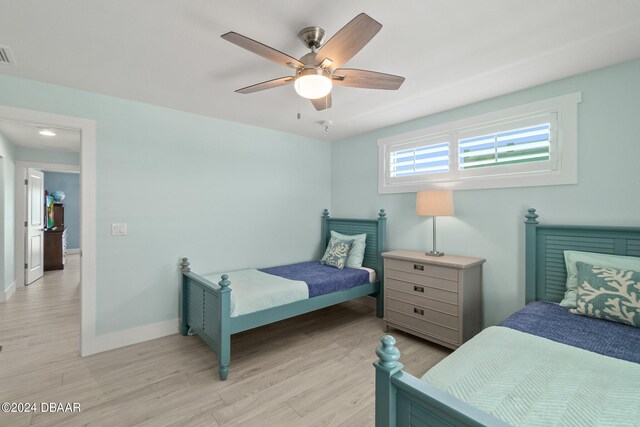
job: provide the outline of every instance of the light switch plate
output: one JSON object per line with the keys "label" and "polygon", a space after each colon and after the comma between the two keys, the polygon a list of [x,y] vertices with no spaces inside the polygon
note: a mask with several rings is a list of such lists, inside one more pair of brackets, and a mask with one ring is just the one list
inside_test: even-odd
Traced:
{"label": "light switch plate", "polygon": [[127,234],[127,224],[125,223],[113,223],[111,232],[112,236],[126,236]]}

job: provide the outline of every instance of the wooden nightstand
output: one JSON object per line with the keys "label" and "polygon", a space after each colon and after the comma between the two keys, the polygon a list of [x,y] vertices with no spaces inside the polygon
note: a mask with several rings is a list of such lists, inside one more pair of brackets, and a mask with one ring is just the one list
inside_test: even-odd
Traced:
{"label": "wooden nightstand", "polygon": [[447,347],[456,348],[482,330],[482,266],[485,259],[446,255],[439,257],[428,256],[418,251],[401,250],[383,253],[384,261],[384,314],[385,328],[393,327]]}

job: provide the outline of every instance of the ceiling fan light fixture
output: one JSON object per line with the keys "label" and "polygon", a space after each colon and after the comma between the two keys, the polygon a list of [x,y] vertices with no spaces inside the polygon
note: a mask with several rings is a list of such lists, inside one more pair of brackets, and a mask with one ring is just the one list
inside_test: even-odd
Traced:
{"label": "ceiling fan light fixture", "polygon": [[320,68],[306,68],[299,71],[296,77],[294,84],[295,91],[301,96],[308,99],[316,99],[325,97],[331,92],[332,86],[332,82],[330,74],[326,71]]}

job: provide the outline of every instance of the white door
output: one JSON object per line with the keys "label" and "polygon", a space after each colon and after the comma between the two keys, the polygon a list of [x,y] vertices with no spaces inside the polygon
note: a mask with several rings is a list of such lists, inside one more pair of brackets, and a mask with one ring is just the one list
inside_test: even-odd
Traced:
{"label": "white door", "polygon": [[43,276],[44,234],[45,223],[44,196],[43,172],[35,169],[28,169],[27,196],[27,218],[26,225],[25,284],[29,284],[37,280]]}

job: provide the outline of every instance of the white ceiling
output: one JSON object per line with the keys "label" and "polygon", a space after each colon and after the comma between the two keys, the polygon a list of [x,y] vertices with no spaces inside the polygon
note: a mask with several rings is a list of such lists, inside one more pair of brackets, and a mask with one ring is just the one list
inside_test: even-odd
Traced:
{"label": "white ceiling", "polygon": [[[0,120],[0,133],[2,133],[13,143],[18,146],[53,151],[57,151],[80,152],[81,142],[81,134],[79,130],[54,128],[50,126],[4,120]],[[44,136],[39,134],[39,131],[44,128],[52,130],[57,135],[53,136]]]}
{"label": "white ceiling", "polygon": [[[640,0],[398,0],[251,1],[157,0],[116,1],[82,0],[30,1],[0,0],[0,44],[11,47],[18,66],[0,66],[0,72],[220,118],[322,139],[335,140],[575,74],[640,57]],[[323,26],[329,37],[362,11],[384,24],[380,33],[345,66],[401,75],[407,79],[399,91],[378,91],[341,87],[333,88],[333,108],[317,113],[307,101],[300,99],[301,120],[297,120],[298,100],[292,85],[243,96],[233,90],[255,83],[292,74],[291,70],[264,59],[221,39],[219,35],[233,30],[298,58],[308,52],[296,35],[301,28],[312,25]],[[317,121],[332,120],[336,123],[327,134]]]}

